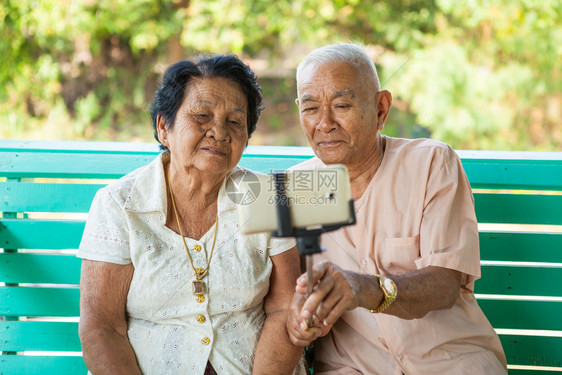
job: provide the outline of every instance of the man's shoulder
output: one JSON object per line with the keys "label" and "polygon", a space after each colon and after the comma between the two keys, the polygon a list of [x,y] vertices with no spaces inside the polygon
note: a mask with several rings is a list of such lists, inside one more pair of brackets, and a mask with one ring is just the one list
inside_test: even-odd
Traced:
{"label": "man's shoulder", "polygon": [[409,158],[434,160],[437,159],[451,160],[458,157],[454,150],[450,146],[443,142],[437,140],[425,138],[410,139],[386,137],[386,152],[402,156],[399,158]]}
{"label": "man's shoulder", "polygon": [[387,147],[387,151],[395,151],[402,152],[433,149],[437,150],[446,151],[450,149],[450,146],[443,142],[437,140],[426,138],[420,138],[412,139],[400,138],[386,137]]}

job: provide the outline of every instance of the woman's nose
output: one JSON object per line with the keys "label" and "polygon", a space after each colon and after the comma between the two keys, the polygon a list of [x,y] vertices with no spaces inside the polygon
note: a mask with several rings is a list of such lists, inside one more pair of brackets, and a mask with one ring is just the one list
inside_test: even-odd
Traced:
{"label": "woman's nose", "polygon": [[211,127],[207,132],[208,136],[214,137],[216,141],[226,141],[228,138],[228,134],[226,120],[215,119]]}

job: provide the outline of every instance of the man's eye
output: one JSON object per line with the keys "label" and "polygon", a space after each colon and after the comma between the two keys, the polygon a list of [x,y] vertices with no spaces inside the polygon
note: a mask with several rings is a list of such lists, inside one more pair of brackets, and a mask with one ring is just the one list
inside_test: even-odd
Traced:
{"label": "man's eye", "polygon": [[313,111],[317,109],[317,107],[309,107],[305,108],[301,111],[304,112],[309,112]]}

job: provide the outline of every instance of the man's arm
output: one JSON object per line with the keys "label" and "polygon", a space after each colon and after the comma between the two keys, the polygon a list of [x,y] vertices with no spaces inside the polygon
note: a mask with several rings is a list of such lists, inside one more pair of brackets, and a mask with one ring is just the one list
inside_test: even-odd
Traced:
{"label": "man's arm", "polygon": [[[384,298],[377,276],[346,271],[329,262],[324,262],[315,266],[314,275],[315,287],[313,292],[305,302],[303,298],[306,292],[306,275],[301,275],[297,281],[296,292],[290,311],[287,327],[292,341],[298,345],[306,345],[321,335],[327,333],[326,329],[332,326],[346,310],[362,307],[369,309],[374,309],[380,305]],[[459,295],[461,283],[461,272],[440,267],[428,266],[428,267],[398,275],[385,275],[394,281],[398,291],[396,300],[383,313],[389,314],[405,319],[414,319],[424,317],[429,311],[451,308]],[[307,325],[307,319],[312,315],[317,316],[321,324],[309,329]]]}
{"label": "man's arm", "polygon": [[288,251],[271,257],[273,268],[270,280],[270,289],[264,303],[266,317],[257,348],[253,368],[253,374],[292,374],[295,367],[302,353],[302,348],[292,344],[286,329],[287,310],[293,295],[293,288],[295,281],[299,274],[299,258],[297,249],[293,248]]}
{"label": "man's arm", "polygon": [[83,260],[82,264],[80,288],[81,293],[80,302],[80,313],[79,332],[85,364],[93,374],[141,374],[135,355],[127,336],[126,305],[127,296],[134,270],[132,265],[119,265],[100,261]]}

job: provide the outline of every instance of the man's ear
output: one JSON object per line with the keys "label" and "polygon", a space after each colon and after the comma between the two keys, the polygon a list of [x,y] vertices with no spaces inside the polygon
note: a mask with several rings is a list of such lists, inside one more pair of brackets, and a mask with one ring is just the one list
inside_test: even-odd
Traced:
{"label": "man's ear", "polygon": [[296,98],[295,101],[295,103],[300,110],[300,102],[298,98]]}
{"label": "man's ear", "polygon": [[157,128],[158,136],[160,143],[167,147],[168,146],[167,135],[167,130],[166,123],[164,119],[161,114],[157,114]]}
{"label": "man's ear", "polygon": [[392,102],[392,96],[390,92],[386,90],[382,90],[376,94],[377,112],[377,125],[379,130],[383,129],[387,118],[389,113]]}

